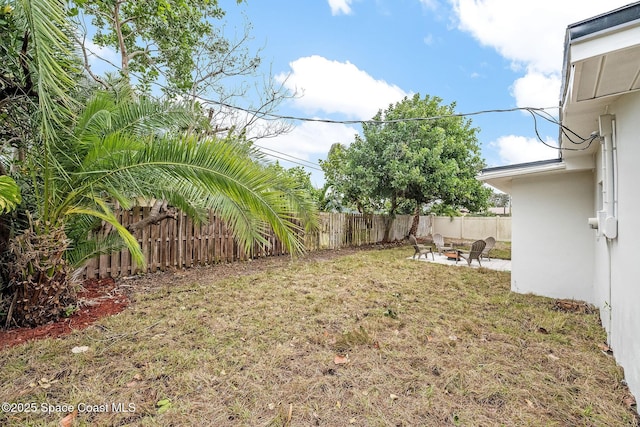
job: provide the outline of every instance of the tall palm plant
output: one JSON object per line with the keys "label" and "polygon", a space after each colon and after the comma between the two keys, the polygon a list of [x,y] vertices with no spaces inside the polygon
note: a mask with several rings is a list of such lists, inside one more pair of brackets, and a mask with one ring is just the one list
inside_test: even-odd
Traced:
{"label": "tall palm plant", "polygon": [[[33,184],[35,207],[28,217],[28,226],[12,243],[14,258],[11,284],[13,295],[7,320],[13,317],[20,323],[35,325],[57,317],[64,307],[75,302],[69,279],[70,268],[79,266],[94,254],[119,242],[129,248],[134,260],[142,265],[144,260],[136,239],[118,222],[113,210],[115,204],[127,209],[135,196],[162,198],[195,218],[204,219],[207,209],[215,209],[234,231],[237,241],[248,250],[256,241],[265,243],[264,233],[271,228],[292,254],[304,250],[300,238],[301,224],[312,228],[316,223],[314,206],[309,196],[292,181],[262,166],[259,154],[247,146],[232,140],[219,140],[181,133],[180,129],[190,128],[192,117],[175,105],[138,97],[126,87],[110,92],[96,92],[81,109],[69,95],[72,91],[73,54],[66,36],[69,32],[62,3],[56,0],[21,0],[16,2],[16,17],[30,35],[32,76],[38,89],[37,140],[32,142],[27,158],[27,169]],[[94,233],[96,222],[109,225],[113,231],[107,234]]]}
{"label": "tall palm plant", "polygon": [[[118,223],[112,209],[115,203],[127,210],[137,197],[162,199],[197,219],[206,220],[208,210],[213,209],[233,228],[236,238],[247,251],[257,241],[267,243],[263,235],[271,228],[291,253],[304,250],[299,238],[301,223],[309,227],[315,224],[315,209],[310,196],[287,177],[261,165],[259,153],[232,139],[203,138],[179,132],[193,120],[189,112],[169,103],[161,103],[143,98],[136,99],[126,88],[119,92],[97,92],[88,102],[72,129],[72,137],[55,144],[50,152],[54,164],[51,206],[47,218],[50,223],[67,222],[69,217],[80,217],[74,223],[74,235],[86,236],[92,224],[84,217],[92,217],[108,223],[131,251],[137,262],[144,262],[137,242],[128,230]],[[76,251],[71,259],[80,261],[87,257]]]}

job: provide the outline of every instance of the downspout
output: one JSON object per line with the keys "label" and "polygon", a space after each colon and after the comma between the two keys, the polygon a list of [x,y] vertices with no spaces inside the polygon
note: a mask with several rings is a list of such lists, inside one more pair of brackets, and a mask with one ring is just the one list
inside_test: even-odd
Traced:
{"label": "downspout", "polygon": [[615,121],[612,115],[603,115],[599,117],[599,123],[602,148],[603,186],[603,210],[598,212],[598,222],[599,230],[606,239],[607,250],[608,286],[608,321],[609,341],[612,342],[612,251],[613,239],[617,238],[617,187],[616,183],[617,165],[617,148],[615,138]]}
{"label": "downspout", "polygon": [[600,134],[602,147],[603,177],[604,181],[603,192],[603,210],[598,212],[598,228],[607,239],[615,239],[617,236],[617,221],[615,209],[615,199],[614,192],[615,184],[614,179],[615,175],[614,166],[614,154],[613,150],[614,144],[613,140],[614,136],[613,132],[614,120],[612,115],[603,115],[599,117]]}

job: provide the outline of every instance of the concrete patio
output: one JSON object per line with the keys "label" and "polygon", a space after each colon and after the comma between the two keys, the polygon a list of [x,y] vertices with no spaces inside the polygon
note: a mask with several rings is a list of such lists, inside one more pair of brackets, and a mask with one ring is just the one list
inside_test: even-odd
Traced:
{"label": "concrete patio", "polygon": [[[457,262],[455,260],[449,259],[444,255],[433,252],[433,260],[431,253],[422,255],[419,259],[419,261],[439,264],[469,268],[467,261],[463,259]],[[492,260],[486,259],[481,260],[483,269],[484,268],[500,271],[511,271],[511,260],[507,260],[492,258],[490,259]],[[471,264],[471,268],[481,268],[475,259]],[[408,258],[412,260],[412,257]]]}

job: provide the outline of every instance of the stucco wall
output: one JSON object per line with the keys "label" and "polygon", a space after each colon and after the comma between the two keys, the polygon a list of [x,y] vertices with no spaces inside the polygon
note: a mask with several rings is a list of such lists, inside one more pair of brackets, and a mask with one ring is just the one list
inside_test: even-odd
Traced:
{"label": "stucco wall", "polygon": [[512,184],[512,290],[521,293],[532,293],[557,298],[570,298],[592,302],[593,298],[593,233],[587,224],[587,219],[593,215],[593,173],[589,171],[514,178]]}
{"label": "stucco wall", "polygon": [[[611,324],[609,332],[609,341],[617,361],[625,369],[625,377],[632,392],[636,397],[640,397],[640,224],[639,220],[640,204],[639,170],[640,152],[640,93],[636,92],[625,96],[609,110],[616,117],[617,169],[617,197],[618,237],[609,243],[611,260]],[[602,293],[608,293],[607,284],[597,283],[596,286],[603,287]],[[608,259],[601,259],[598,265],[602,265]]]}

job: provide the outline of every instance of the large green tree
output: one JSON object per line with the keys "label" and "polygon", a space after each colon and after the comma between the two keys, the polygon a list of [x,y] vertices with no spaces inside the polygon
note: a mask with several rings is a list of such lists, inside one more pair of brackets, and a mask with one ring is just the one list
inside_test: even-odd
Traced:
{"label": "large green tree", "polygon": [[363,124],[362,136],[356,135],[355,139],[348,147],[340,146],[333,148],[326,162],[322,163],[328,182],[348,200],[356,205],[360,211],[382,210],[392,217],[409,204],[415,216],[410,233],[415,233],[422,210],[430,204],[438,203],[457,208],[464,207],[472,211],[478,211],[486,206],[489,192],[475,177],[484,165],[476,135],[477,128],[472,127],[471,120],[455,115],[455,103],[443,106],[441,98],[416,94],[378,112],[370,121]]}
{"label": "large green tree", "polygon": [[193,0],[189,1],[173,0],[135,1],[129,0],[75,0],[72,12],[81,19],[84,14],[92,17],[92,25],[98,30],[92,40],[99,46],[112,48],[120,54],[120,62],[117,66],[126,78],[134,71],[144,84],[155,81],[162,73],[166,79],[166,84],[178,88],[186,89],[192,86],[192,72],[194,68],[194,54],[200,42],[204,37],[212,34],[213,28],[209,20],[221,19],[225,13],[216,0]]}
{"label": "large green tree", "polygon": [[119,224],[114,214],[114,207],[129,207],[134,196],[155,197],[181,209],[196,219],[203,218],[205,210],[214,209],[229,223],[237,240],[248,250],[255,242],[265,242],[263,235],[270,228],[292,253],[303,251],[300,230],[315,226],[315,208],[309,197],[292,184],[290,179],[266,167],[264,159],[247,144],[232,137],[222,139],[210,136],[210,132],[183,132],[207,126],[191,110],[169,102],[160,102],[138,95],[126,84],[84,96],[88,91],[77,91],[77,60],[69,38],[74,32],[69,24],[64,3],[56,0],[22,0],[11,3],[11,24],[24,43],[24,66],[17,71],[24,73],[14,80],[21,85],[29,78],[35,88],[29,98],[34,112],[25,125],[30,131],[28,140],[24,141],[25,159],[11,159],[19,164],[10,166],[28,197],[19,198],[14,180],[1,178],[0,201],[6,208],[17,208],[18,218],[14,223],[8,279],[4,291],[12,296],[7,308],[7,322],[12,318],[19,324],[35,325],[57,318],[65,307],[75,302],[70,272],[92,256],[120,245],[128,247],[137,263],[144,264],[140,249],[130,230]]}

